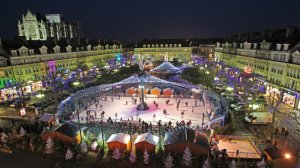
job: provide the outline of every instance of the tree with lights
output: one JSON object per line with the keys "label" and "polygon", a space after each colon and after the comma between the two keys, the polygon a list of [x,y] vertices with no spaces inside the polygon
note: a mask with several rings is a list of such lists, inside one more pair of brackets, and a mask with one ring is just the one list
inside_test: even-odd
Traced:
{"label": "tree with lights", "polygon": [[22,126],[20,129],[20,136],[23,136],[21,137],[25,136],[26,132],[26,131]]}
{"label": "tree with lights", "polygon": [[54,153],[54,143],[50,136],[49,136],[46,142],[45,149],[46,154],[50,154]]}
{"label": "tree with lights", "polygon": [[164,167],[167,168],[172,168],[174,166],[173,161],[173,159],[171,155],[170,156],[170,152],[164,164]]}
{"label": "tree with lights", "polygon": [[65,159],[67,160],[71,160],[72,159],[74,154],[73,153],[68,147],[66,154],[65,155]]}
{"label": "tree with lights", "polygon": [[2,131],[1,138],[1,142],[6,143],[7,141],[8,136],[3,132]]}
{"label": "tree with lights", "polygon": [[144,152],[143,159],[144,157],[144,164],[149,164],[149,155],[146,149]]}
{"label": "tree with lights", "polygon": [[265,168],[266,166],[266,164],[263,157],[262,161],[258,162],[257,165],[258,168]]}
{"label": "tree with lights", "polygon": [[183,164],[188,167],[192,164],[192,156],[191,152],[187,146],[184,151],[183,158]]}
{"label": "tree with lights", "polygon": [[117,160],[119,160],[121,157],[121,153],[119,149],[120,148],[115,148],[113,152],[112,158],[113,158]]}
{"label": "tree with lights", "polygon": [[236,168],[237,166],[235,161],[233,159],[231,163],[229,166],[231,168]]}
{"label": "tree with lights", "polygon": [[130,152],[129,160],[132,164],[133,163],[136,161],[136,155],[134,151],[133,150]]}
{"label": "tree with lights", "polygon": [[80,148],[82,153],[86,153],[87,151],[87,144],[84,142],[83,141],[80,145]]}
{"label": "tree with lights", "polygon": [[209,162],[207,158],[204,163],[202,168],[210,168],[211,167]]}

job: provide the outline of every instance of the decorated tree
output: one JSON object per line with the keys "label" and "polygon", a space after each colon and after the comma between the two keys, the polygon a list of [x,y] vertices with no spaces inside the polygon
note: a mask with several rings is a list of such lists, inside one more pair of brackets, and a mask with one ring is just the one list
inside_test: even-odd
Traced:
{"label": "decorated tree", "polygon": [[66,154],[65,155],[65,159],[68,160],[72,159],[74,154],[73,153],[68,147]]}
{"label": "decorated tree", "polygon": [[149,164],[149,155],[146,149],[144,152],[143,159],[144,157],[144,164]]}
{"label": "decorated tree", "polygon": [[231,168],[236,168],[237,166],[235,161],[233,159],[231,163],[229,166]]}
{"label": "decorated tree", "polygon": [[258,162],[257,165],[258,168],[265,168],[266,166],[266,164],[263,157],[262,161]]}
{"label": "decorated tree", "polygon": [[164,167],[168,168],[172,168],[174,166],[173,163],[173,159],[171,155],[170,156],[170,152],[164,164]]}
{"label": "decorated tree", "polygon": [[136,161],[136,155],[134,151],[133,150],[130,152],[129,160],[132,164],[133,163]]}
{"label": "decorated tree", "polygon": [[80,145],[80,148],[82,153],[86,153],[87,151],[87,144],[84,142],[83,141]]}
{"label": "decorated tree", "polygon": [[210,168],[211,167],[209,162],[208,159],[206,159],[203,165],[203,168]]}
{"label": "decorated tree", "polygon": [[22,127],[20,129],[20,136],[22,136],[22,137],[26,134],[26,130]]}
{"label": "decorated tree", "polygon": [[52,154],[54,151],[54,143],[50,136],[49,136],[46,142],[45,149],[46,154]]}
{"label": "decorated tree", "polygon": [[117,148],[115,148],[113,152],[112,158],[117,159],[117,160],[121,158],[121,153],[119,149]]}
{"label": "decorated tree", "polygon": [[7,141],[8,136],[3,132],[2,133],[1,138],[1,142],[6,143]]}
{"label": "decorated tree", "polygon": [[191,158],[192,155],[188,147],[186,147],[184,151],[183,158],[183,164],[188,167],[191,165],[192,161],[192,156]]}
{"label": "decorated tree", "polygon": [[97,150],[98,143],[95,141],[91,144],[91,149],[95,151],[96,150]]}

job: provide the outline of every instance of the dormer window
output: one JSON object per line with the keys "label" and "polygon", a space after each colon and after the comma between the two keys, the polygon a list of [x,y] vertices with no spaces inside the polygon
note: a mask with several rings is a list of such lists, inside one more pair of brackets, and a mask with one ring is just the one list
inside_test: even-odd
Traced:
{"label": "dormer window", "polygon": [[27,56],[28,54],[28,48],[24,46],[23,46],[19,49],[18,50],[20,55],[23,56]]}
{"label": "dormer window", "polygon": [[53,49],[55,54],[60,53],[60,48],[57,44]]}
{"label": "dormer window", "polygon": [[177,44],[174,44],[174,47],[177,47]]}
{"label": "dormer window", "polygon": [[34,55],[34,50],[32,49],[29,50],[29,55]]}
{"label": "dormer window", "polygon": [[253,49],[257,49],[257,43],[253,43]]}
{"label": "dormer window", "polygon": [[160,47],[163,48],[163,44],[160,44]]}
{"label": "dormer window", "polygon": [[42,55],[47,54],[47,52],[48,48],[46,46],[42,46],[40,49],[40,51]]}
{"label": "dormer window", "polygon": [[91,49],[91,45],[90,44],[86,47],[89,52]]}
{"label": "dormer window", "polygon": [[17,50],[11,50],[12,57],[13,56],[17,56],[18,54],[17,55]]}
{"label": "dormer window", "polygon": [[181,47],[181,44],[178,44],[178,47]]}
{"label": "dormer window", "polygon": [[172,44],[169,44],[169,47],[172,47]]}
{"label": "dormer window", "polygon": [[144,43],[143,48],[146,48],[146,45]]}
{"label": "dormer window", "polygon": [[282,44],[276,44],[276,50],[280,51],[281,49]]}
{"label": "dormer window", "polygon": [[66,48],[66,51],[69,52],[67,53],[72,52],[72,48],[69,44]]}
{"label": "dormer window", "polygon": [[147,48],[150,48],[151,47],[149,43],[147,46]]}
{"label": "dormer window", "polygon": [[165,47],[168,47],[168,44],[165,44]]}
{"label": "dormer window", "polygon": [[246,49],[250,49],[251,48],[251,44],[253,43],[248,43],[247,40],[244,44],[244,48]]}
{"label": "dormer window", "polygon": [[159,44],[156,44],[156,48],[160,47],[159,46]]}
{"label": "dormer window", "polygon": [[289,45],[291,44],[283,44],[283,49],[284,51],[288,51]]}

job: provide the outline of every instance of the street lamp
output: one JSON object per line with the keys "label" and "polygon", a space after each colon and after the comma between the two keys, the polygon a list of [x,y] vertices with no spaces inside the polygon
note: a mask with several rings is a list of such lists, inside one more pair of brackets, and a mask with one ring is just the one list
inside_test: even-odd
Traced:
{"label": "street lamp", "polygon": [[289,153],[285,153],[284,155],[285,159],[290,159],[291,158],[291,154]]}

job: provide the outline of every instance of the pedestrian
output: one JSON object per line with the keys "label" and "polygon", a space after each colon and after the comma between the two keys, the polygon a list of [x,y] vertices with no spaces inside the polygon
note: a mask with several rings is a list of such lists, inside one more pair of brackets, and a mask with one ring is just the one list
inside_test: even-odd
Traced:
{"label": "pedestrian", "polygon": [[192,112],[194,112],[194,106],[192,106]]}
{"label": "pedestrian", "polygon": [[111,100],[113,103],[113,98],[111,96]]}
{"label": "pedestrian", "polygon": [[118,96],[118,97],[120,101],[120,93]]}
{"label": "pedestrian", "polygon": [[232,139],[232,137],[230,135],[228,138],[229,143],[231,143]]}
{"label": "pedestrian", "polygon": [[275,137],[278,135],[279,131],[279,127],[276,127],[275,130]]}
{"label": "pedestrian", "polygon": [[128,105],[128,102],[126,100],[126,105]]}
{"label": "pedestrian", "polygon": [[158,109],[158,104],[156,104],[156,108]]}
{"label": "pedestrian", "polygon": [[186,102],[186,107],[188,107],[188,102]]}

